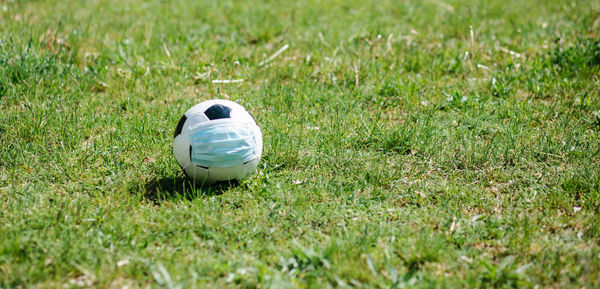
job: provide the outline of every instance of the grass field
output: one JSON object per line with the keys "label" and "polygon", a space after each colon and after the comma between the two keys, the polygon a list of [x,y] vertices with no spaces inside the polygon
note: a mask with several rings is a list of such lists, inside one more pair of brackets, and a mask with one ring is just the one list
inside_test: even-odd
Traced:
{"label": "grass field", "polygon": [[[600,1],[523,0],[335,1],[140,1],[41,1],[0,0],[0,288],[133,288],[144,287],[189,288],[317,288],[340,287],[375,288],[600,288]],[[264,154],[258,169],[250,178],[238,184],[198,188],[187,181],[171,153],[172,134],[181,115],[195,103],[214,98],[233,99],[246,107],[255,117],[264,134]],[[212,80],[244,80],[226,85]]]}

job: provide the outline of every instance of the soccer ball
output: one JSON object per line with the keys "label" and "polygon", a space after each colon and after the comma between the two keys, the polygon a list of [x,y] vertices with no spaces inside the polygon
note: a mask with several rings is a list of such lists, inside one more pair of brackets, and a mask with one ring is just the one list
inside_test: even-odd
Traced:
{"label": "soccer ball", "polygon": [[253,118],[244,107],[232,101],[216,99],[203,102],[192,107],[181,117],[174,133],[173,152],[178,163],[187,177],[200,185],[211,184],[221,181],[240,180],[246,177],[256,169],[262,153],[262,134],[260,129]]}

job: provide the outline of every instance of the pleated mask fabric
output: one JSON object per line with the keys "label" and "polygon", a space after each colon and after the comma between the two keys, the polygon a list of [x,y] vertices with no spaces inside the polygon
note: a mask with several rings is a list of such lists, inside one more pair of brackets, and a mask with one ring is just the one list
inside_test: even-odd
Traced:
{"label": "pleated mask fabric", "polygon": [[189,134],[191,147],[191,162],[199,166],[224,168],[238,165],[254,159],[258,155],[257,142],[257,129],[248,123],[235,121],[230,119],[220,119],[203,122],[190,128]]}

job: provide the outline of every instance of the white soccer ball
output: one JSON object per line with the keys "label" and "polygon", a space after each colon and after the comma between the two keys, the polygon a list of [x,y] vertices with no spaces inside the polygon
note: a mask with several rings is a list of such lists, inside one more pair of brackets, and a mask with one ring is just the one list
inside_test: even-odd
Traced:
{"label": "white soccer ball", "polygon": [[260,129],[253,118],[244,107],[232,101],[215,99],[203,102],[194,106],[184,114],[177,125],[174,136],[173,147],[174,156],[185,174],[199,185],[210,184],[220,181],[240,180],[246,177],[256,169],[262,153],[262,134]]}

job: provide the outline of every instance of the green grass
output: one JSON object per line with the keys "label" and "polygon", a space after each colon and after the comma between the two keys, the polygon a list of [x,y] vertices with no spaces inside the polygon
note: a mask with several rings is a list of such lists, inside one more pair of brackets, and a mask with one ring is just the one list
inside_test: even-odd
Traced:
{"label": "green grass", "polygon": [[[384,288],[513,288],[597,288],[600,284],[600,19],[600,1],[472,1],[468,0],[394,1],[299,1],[286,4],[275,1],[0,1],[0,287],[196,288],[219,287],[262,288],[316,288],[339,287]],[[185,179],[171,153],[172,133],[181,115],[194,104],[212,98],[229,98],[245,106],[255,117],[264,134],[264,155],[255,174],[239,184],[199,189]],[[258,65],[286,44],[290,47],[267,65]],[[212,84],[213,79],[245,79],[241,84]]]}

